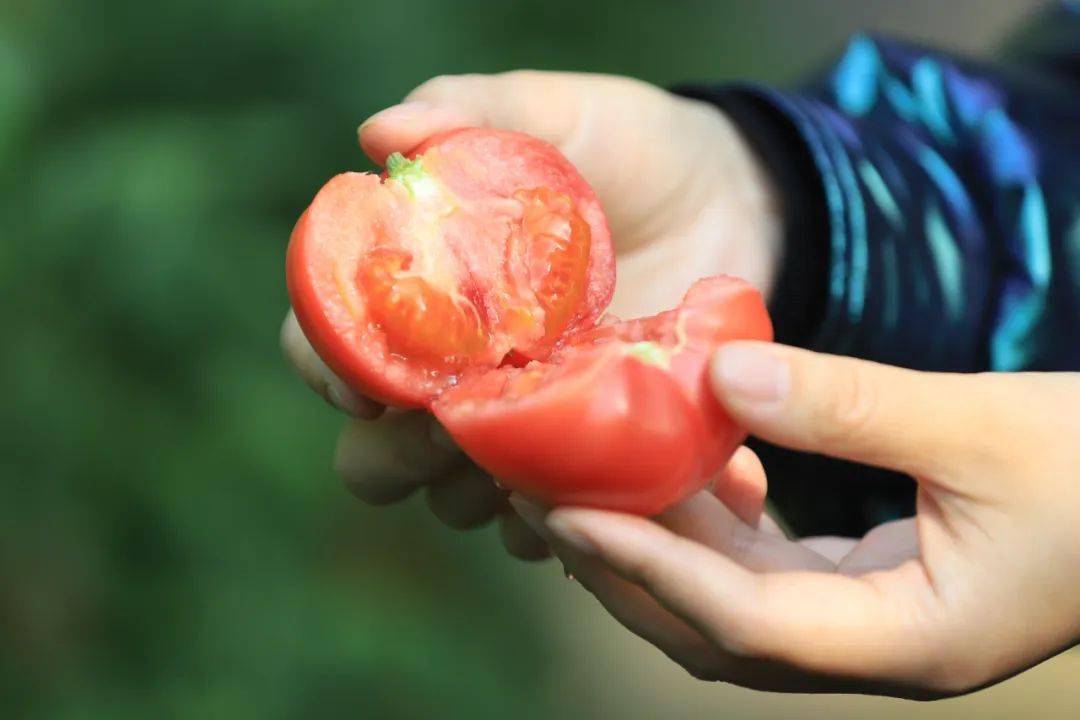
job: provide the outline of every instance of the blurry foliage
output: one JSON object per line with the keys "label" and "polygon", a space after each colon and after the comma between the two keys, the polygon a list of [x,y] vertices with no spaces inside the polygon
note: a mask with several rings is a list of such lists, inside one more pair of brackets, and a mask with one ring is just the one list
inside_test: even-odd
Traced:
{"label": "blurry foliage", "polygon": [[34,718],[208,717],[261,718],[343,715],[375,718],[544,717],[544,675],[550,656],[533,608],[489,531],[464,537],[439,527],[417,500],[390,511],[360,507],[346,496],[328,468],[340,419],[291,376],[276,347],[278,326],[287,305],[282,258],[291,224],[324,179],[341,169],[367,167],[353,141],[357,122],[430,76],[444,72],[495,71],[523,66],[621,72],[660,82],[716,76],[737,57],[751,55],[758,18],[750,2],[733,14],[720,3],[355,1],[229,0],[159,3],[26,1],[0,5],[0,202],[3,208],[0,274],[6,326],[0,356],[0,715]]}

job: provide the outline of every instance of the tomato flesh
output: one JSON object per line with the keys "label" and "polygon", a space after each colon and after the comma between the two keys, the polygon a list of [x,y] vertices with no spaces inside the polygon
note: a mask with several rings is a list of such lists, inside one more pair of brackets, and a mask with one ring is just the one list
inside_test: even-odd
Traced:
{"label": "tomato flesh", "polygon": [[576,211],[571,198],[548,188],[537,188],[515,192],[514,197],[524,205],[516,244],[529,249],[525,251],[519,249],[517,255],[528,259],[527,284],[543,313],[544,343],[550,345],[560,338],[584,292],[589,260],[590,232],[587,224]]}
{"label": "tomato flesh", "polygon": [[368,253],[358,271],[357,281],[368,299],[368,308],[372,318],[385,332],[388,350],[398,355],[451,365],[461,365],[488,346],[489,340],[475,306],[466,300],[456,300],[420,276],[403,274],[409,270],[411,258],[406,251],[379,248]]}

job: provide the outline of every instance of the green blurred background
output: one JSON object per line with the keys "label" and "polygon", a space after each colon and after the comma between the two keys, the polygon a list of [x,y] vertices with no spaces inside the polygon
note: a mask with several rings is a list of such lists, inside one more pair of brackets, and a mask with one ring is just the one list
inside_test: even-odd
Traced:
{"label": "green blurred background", "polygon": [[492,530],[460,535],[438,525],[418,499],[391,509],[363,508],[348,497],[329,469],[339,418],[290,375],[276,344],[284,309],[283,255],[291,224],[324,179],[343,169],[369,167],[355,146],[355,125],[432,75],[529,67],[626,73],[662,84],[691,79],[753,78],[783,83],[821,64],[860,25],[894,31],[974,52],[989,45],[1034,3],[1018,0],[949,2],[515,2],[198,0],[182,3],[9,1],[0,3],[0,289],[5,310],[0,362],[0,717],[37,718],[544,718],[976,716],[1080,716],[1075,653],[985,694],[929,706],[887,700],[783,697],[694,682],[643,643],[625,633],[551,564],[530,567],[504,558]]}

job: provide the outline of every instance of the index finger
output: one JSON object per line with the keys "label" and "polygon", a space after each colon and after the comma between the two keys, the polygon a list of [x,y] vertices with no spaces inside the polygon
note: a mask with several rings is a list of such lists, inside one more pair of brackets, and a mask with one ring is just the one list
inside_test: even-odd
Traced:
{"label": "index finger", "polygon": [[756,573],[692,540],[684,538],[647,519],[594,510],[571,508],[553,510],[546,523],[556,538],[597,559],[626,580],[642,587],[663,606],[714,642],[722,650],[748,660],[764,660],[807,673],[852,680],[886,680],[899,683],[898,694],[905,694],[904,684],[924,685],[931,669],[918,640],[926,629],[921,613],[933,605],[933,590],[919,561],[911,561],[891,570],[858,578],[827,572],[803,571]]}
{"label": "index finger", "polygon": [[582,156],[587,147],[572,141],[579,135],[585,111],[593,97],[604,89],[595,76],[573,73],[512,71],[493,75],[476,74],[434,77],[411,91],[402,103],[388,108],[374,115],[361,125],[358,132],[361,147],[371,159],[382,165],[392,151],[407,153],[435,134],[464,126],[479,126],[524,132],[547,141],[558,147],[595,182],[596,164]]}
{"label": "index finger", "polygon": [[296,371],[308,386],[333,406],[356,418],[370,420],[379,417],[385,408],[379,403],[353,391],[335,375],[319,356],[303,333],[292,309],[290,309],[283,322],[280,335],[280,343],[284,354]]}

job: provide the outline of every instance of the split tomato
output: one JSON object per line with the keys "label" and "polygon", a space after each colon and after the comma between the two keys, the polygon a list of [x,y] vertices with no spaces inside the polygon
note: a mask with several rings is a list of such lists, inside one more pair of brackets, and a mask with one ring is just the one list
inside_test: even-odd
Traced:
{"label": "split tomato", "polygon": [[615,274],[610,232],[596,196],[574,168],[552,145],[520,133],[468,127],[433,137],[407,156],[392,155],[382,176],[347,172],[333,178],[322,188],[294,228],[287,257],[287,283],[297,319],[314,348],[337,375],[359,392],[395,406],[430,408],[468,455],[508,487],[549,505],[579,504],[650,515],[698,490],[714,477],[744,437],[706,387],[708,354],[729,339],[770,339],[771,325],[760,295],[745,282],[722,276],[696,282],[679,307],[650,318],[607,324],[597,324],[613,293]]}

